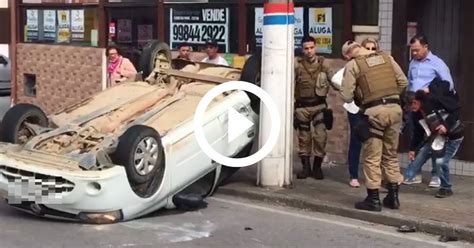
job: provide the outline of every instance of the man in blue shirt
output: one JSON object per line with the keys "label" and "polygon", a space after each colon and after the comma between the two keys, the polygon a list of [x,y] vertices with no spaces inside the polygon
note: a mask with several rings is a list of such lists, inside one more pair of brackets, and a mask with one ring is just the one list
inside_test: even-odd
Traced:
{"label": "man in blue shirt", "polygon": [[[410,40],[410,46],[412,58],[409,66],[408,77],[409,84],[408,85],[408,91],[415,92],[421,89],[428,88],[429,84],[436,78],[449,82],[449,90],[454,91],[454,83],[449,69],[442,59],[435,55],[430,51],[427,38],[422,35],[417,35]],[[432,177],[428,187],[440,188],[440,179],[434,167],[432,170]],[[421,173],[421,168],[417,176],[412,179],[408,179],[403,183],[407,184],[420,183],[422,182]],[[407,119],[409,129],[413,130],[413,116],[408,112]],[[413,161],[415,157],[415,151],[409,151],[409,157],[410,161]]]}
{"label": "man in blue shirt", "polygon": [[409,66],[408,78],[409,82],[409,86],[408,90],[414,92],[424,88],[428,87],[429,83],[433,81],[437,77],[442,80],[450,82],[450,90],[454,90],[454,85],[453,80],[448,67],[439,57],[435,55],[429,50],[427,38],[421,35],[417,35],[411,39],[410,44],[412,59]]}

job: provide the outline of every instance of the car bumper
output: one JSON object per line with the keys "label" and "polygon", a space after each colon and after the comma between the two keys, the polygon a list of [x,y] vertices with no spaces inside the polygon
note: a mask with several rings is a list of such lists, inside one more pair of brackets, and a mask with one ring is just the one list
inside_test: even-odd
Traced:
{"label": "car bumper", "polygon": [[9,205],[40,215],[80,220],[90,222],[89,216],[108,215],[102,217],[110,219],[114,222],[127,219],[139,211],[139,203],[143,203],[144,199],[138,197],[131,188],[128,182],[125,170],[118,166],[102,171],[72,171],[50,168],[40,163],[25,162],[0,153],[0,190],[4,198]]}
{"label": "car bumper", "polygon": [[0,81],[0,91],[10,91],[11,89],[11,82],[9,81]]}

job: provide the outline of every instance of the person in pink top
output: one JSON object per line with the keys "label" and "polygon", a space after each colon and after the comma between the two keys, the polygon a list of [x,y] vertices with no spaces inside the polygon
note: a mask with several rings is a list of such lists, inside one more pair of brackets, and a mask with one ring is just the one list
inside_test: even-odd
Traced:
{"label": "person in pink top", "polygon": [[114,46],[109,46],[106,51],[106,54],[108,58],[107,74],[108,76],[108,87],[115,86],[123,82],[128,79],[136,77],[137,71],[134,66],[130,60],[122,56],[118,48]]}

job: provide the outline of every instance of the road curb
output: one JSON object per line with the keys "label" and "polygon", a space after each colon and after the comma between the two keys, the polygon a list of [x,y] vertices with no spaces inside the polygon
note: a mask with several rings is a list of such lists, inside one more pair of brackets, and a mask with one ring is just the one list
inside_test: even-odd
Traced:
{"label": "road curb", "polygon": [[307,210],[340,216],[391,226],[398,227],[402,225],[416,226],[418,232],[423,232],[435,235],[444,235],[456,237],[460,240],[474,242],[474,228],[469,228],[444,222],[422,219],[410,216],[409,218],[400,214],[382,210],[382,212],[373,212],[363,211],[318,200],[307,200],[300,197],[275,193],[270,190],[267,192],[245,189],[237,189],[225,186],[218,189],[217,193],[219,194],[235,196],[258,201]]}

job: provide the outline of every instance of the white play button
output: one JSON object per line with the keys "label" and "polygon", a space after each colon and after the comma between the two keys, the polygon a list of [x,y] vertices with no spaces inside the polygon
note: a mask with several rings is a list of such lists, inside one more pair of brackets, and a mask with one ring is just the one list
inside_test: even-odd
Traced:
{"label": "white play button", "polygon": [[[280,130],[280,123],[279,110],[269,94],[259,87],[253,84],[243,81],[230,81],[216,86],[206,93],[197,106],[194,117],[194,129],[197,142],[204,153],[212,160],[219,164],[232,167],[243,167],[252,165],[257,163],[270,153],[278,141]],[[269,132],[264,144],[259,144],[259,150],[250,156],[241,158],[229,157],[223,155],[216,151],[207,140],[203,126],[205,113],[207,108],[214,98],[220,95],[224,92],[232,91],[234,90],[241,90],[249,92],[253,94],[259,98],[265,107],[266,113],[270,115],[272,122],[271,130],[264,130]],[[229,142],[239,137],[253,126],[259,125],[252,122],[244,115],[238,112],[239,108],[234,109],[227,107],[228,132],[227,133]],[[254,142],[259,142],[255,138]],[[218,112],[224,114],[226,113]],[[224,120],[220,118],[219,120]]]}
{"label": "white play button", "polygon": [[228,140],[229,144],[231,142],[245,132],[255,124],[249,120],[243,115],[238,112],[233,108],[229,108],[228,111]]}

